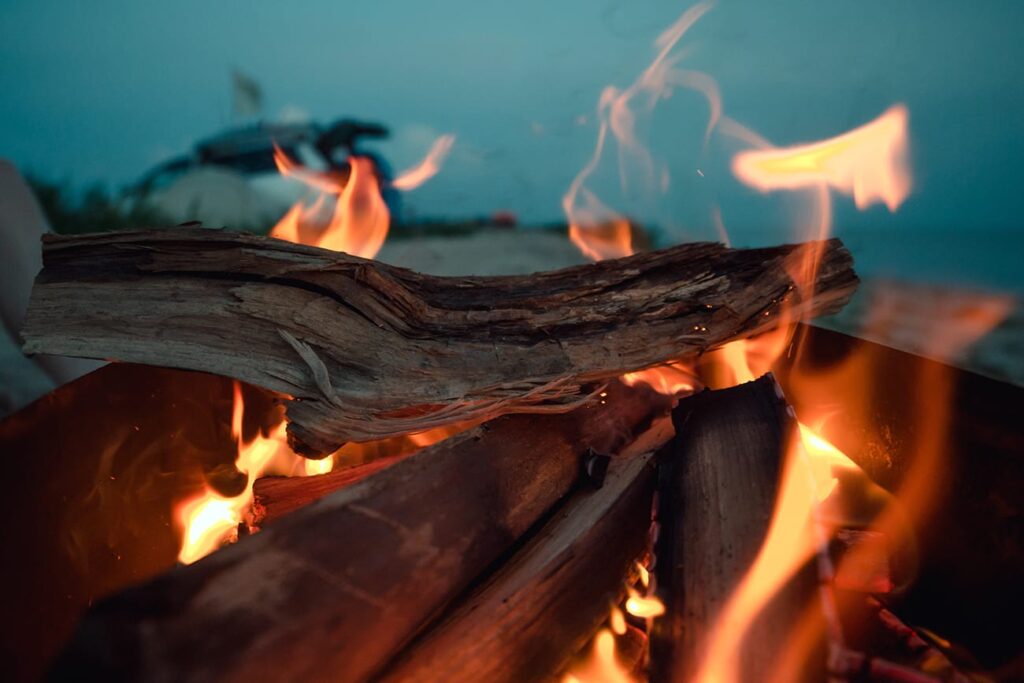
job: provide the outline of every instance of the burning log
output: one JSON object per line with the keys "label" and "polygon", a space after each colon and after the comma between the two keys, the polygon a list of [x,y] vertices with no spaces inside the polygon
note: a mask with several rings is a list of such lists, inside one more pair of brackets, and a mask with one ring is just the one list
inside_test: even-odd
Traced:
{"label": "burning log", "polygon": [[273,476],[263,477],[256,480],[253,487],[254,498],[251,517],[248,521],[249,527],[254,530],[345,487],[352,485],[413,455],[409,453],[400,455],[381,458],[362,465],[336,470],[325,474],[306,477],[291,477]]}
{"label": "burning log", "polygon": [[607,617],[609,605],[616,601],[631,563],[644,552],[651,519],[651,501],[655,483],[653,452],[671,437],[671,426],[666,419],[612,460],[601,490],[584,487],[562,506],[536,535],[478,589],[464,599],[436,626],[409,647],[379,680],[383,683],[438,681],[457,683],[548,680],[555,675]]}
{"label": "burning log", "polygon": [[[293,397],[288,406],[289,434],[306,455],[323,455],[346,441],[369,441],[471,419],[486,419],[509,412],[567,411],[580,402],[583,386],[702,351],[775,325],[783,306],[794,320],[836,311],[850,298],[858,283],[849,253],[839,240],[745,251],[702,242],[527,277],[433,277],[335,252],[244,234],[181,228],[173,229],[44,238],[44,268],[36,282],[23,333],[26,352],[105,358],[206,371],[236,378]],[[789,274],[797,261],[810,257],[820,261],[812,298],[799,300]]]}
{"label": "burning log", "polygon": [[352,486],[328,496],[228,548],[99,604],[86,616],[54,672],[55,679],[156,680],[364,680],[378,670],[430,620],[508,549],[573,487],[588,449],[614,453],[667,405],[661,395],[612,384],[603,400],[559,416],[507,416],[468,430],[432,446]]}
{"label": "burning log", "polygon": [[[765,538],[775,503],[783,444],[790,421],[773,377],[766,376],[757,381],[718,391],[706,391],[681,401],[673,415],[677,436],[662,475],[660,520],[661,526],[657,571],[668,612],[656,623],[652,641],[653,681],[680,683],[693,680],[706,654],[712,630],[726,603],[753,562]],[[815,573],[802,572],[781,592],[755,621],[738,651],[729,654],[739,662],[740,681],[768,680],[803,609],[819,600]]]}

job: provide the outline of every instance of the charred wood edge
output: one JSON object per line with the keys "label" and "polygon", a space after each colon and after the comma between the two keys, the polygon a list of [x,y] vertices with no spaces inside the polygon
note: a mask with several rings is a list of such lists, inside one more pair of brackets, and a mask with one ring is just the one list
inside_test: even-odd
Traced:
{"label": "charred wood edge", "polygon": [[409,453],[381,458],[362,464],[319,475],[299,477],[269,476],[258,478],[254,483],[252,509],[246,521],[248,531],[256,531],[280,518],[345,487],[353,485],[366,478],[414,455],[418,450]]}
{"label": "charred wood edge", "polygon": [[[839,240],[740,251],[709,243],[689,244],[589,265],[519,277],[433,277],[340,253],[254,236],[215,230],[171,229],[44,238],[44,269],[37,278],[22,334],[26,352],[94,357],[199,370],[230,376],[288,396],[289,433],[307,454],[323,454],[348,441],[370,441],[470,419],[481,420],[510,412],[568,411],[582,400],[583,386],[703,351],[774,326],[784,305],[790,320],[834,312],[844,305],[858,285],[850,254]],[[788,273],[792,262],[820,251],[820,267],[809,300],[800,300]]]}
{"label": "charred wood edge", "polygon": [[589,448],[615,453],[668,409],[665,396],[612,383],[604,401],[563,416],[505,416],[442,441],[354,485],[333,493],[227,548],[97,604],[88,612],[50,677],[55,680],[101,679],[118,681],[201,680],[304,680],[361,681],[371,676],[570,491],[578,480],[580,461]]}
{"label": "charred wood edge", "polygon": [[[728,389],[702,392],[681,401],[673,413],[676,435],[659,475],[659,536],[656,571],[657,581],[667,613],[655,622],[652,637],[651,681],[673,683],[690,680],[700,666],[707,639],[722,608],[750,566],[762,544],[774,507],[784,440],[792,426],[777,382],[770,376]],[[792,579],[782,600],[774,600],[745,638],[740,660],[741,676],[771,671],[790,627],[808,602],[815,600],[816,582],[803,571]]]}
{"label": "charred wood edge", "polygon": [[481,681],[513,683],[551,679],[588,640],[607,617],[610,605],[617,601],[630,566],[645,551],[655,479],[654,452],[672,437],[672,423],[666,416],[612,458],[601,489],[582,481],[575,492],[487,575],[401,653],[375,681],[379,683],[393,683],[429,680],[471,683]]}

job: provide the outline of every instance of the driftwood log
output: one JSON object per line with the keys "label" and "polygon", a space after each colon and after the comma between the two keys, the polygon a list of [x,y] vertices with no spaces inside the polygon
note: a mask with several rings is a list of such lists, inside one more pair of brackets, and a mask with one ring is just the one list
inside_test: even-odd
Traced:
{"label": "driftwood log", "polygon": [[[652,682],[657,683],[687,683],[694,679],[704,660],[711,634],[726,603],[754,561],[764,541],[774,507],[784,447],[793,423],[775,379],[769,375],[756,381],[723,390],[707,390],[681,401],[673,413],[676,436],[662,465],[659,488],[661,534],[657,552],[658,584],[668,611],[656,621],[652,645]],[[807,609],[819,609],[817,573],[809,563],[772,598],[729,657],[736,665],[738,681],[803,681],[803,662],[792,667],[784,657],[785,646]],[[820,680],[825,664],[820,661],[811,680]],[[790,677],[771,677],[787,666]]]}
{"label": "driftwood log", "polygon": [[444,681],[448,683],[494,683],[551,680],[594,633],[620,595],[630,566],[646,549],[655,481],[654,452],[672,436],[672,426],[667,418],[632,443],[626,451],[612,459],[602,488],[583,487],[561,506],[542,528],[481,586],[459,602],[441,622],[428,630],[398,657],[377,683],[413,683],[421,681]]}
{"label": "driftwood log", "polygon": [[505,416],[442,441],[350,487],[340,490],[197,562],[101,602],[86,615],[54,672],[55,680],[195,681],[363,681],[390,660],[423,626],[504,553],[573,487],[588,449],[614,453],[649,425],[652,415],[668,411],[664,396],[612,383],[604,400],[564,415]]}
{"label": "driftwood log", "polygon": [[[324,455],[346,441],[367,441],[510,412],[568,410],[585,397],[584,387],[634,370],[694,354],[776,324],[780,309],[797,319],[837,311],[858,285],[850,254],[839,240],[741,251],[710,243],[694,243],[599,263],[520,277],[434,277],[339,253],[256,236],[210,230],[170,229],[44,238],[44,269],[36,280],[23,333],[25,352],[103,358],[206,371],[233,377],[289,396],[289,433],[304,455]],[[800,301],[789,275],[795,263],[813,254],[821,261],[812,296]]]}

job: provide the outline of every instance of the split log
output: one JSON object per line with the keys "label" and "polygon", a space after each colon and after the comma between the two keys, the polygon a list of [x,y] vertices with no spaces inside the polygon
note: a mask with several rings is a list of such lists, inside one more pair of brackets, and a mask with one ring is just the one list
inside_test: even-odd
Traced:
{"label": "split log", "polygon": [[361,681],[372,675],[469,584],[504,553],[559,500],[571,490],[588,448],[613,453],[648,424],[652,414],[666,411],[665,397],[614,384],[603,401],[560,416],[506,416],[473,428],[438,443],[354,485],[330,495],[226,549],[99,603],[85,618],[54,672],[54,679],[89,680]]}
{"label": "split log", "polygon": [[321,475],[298,477],[270,476],[258,478],[253,486],[253,501],[251,513],[247,522],[251,531],[257,530],[290,513],[345,487],[350,486],[415,454],[415,452],[382,458],[356,466],[337,470]]}
{"label": "split log", "polygon": [[[792,425],[779,387],[770,375],[753,382],[723,390],[702,392],[681,402],[672,415],[677,436],[668,450],[671,456],[662,463],[659,518],[661,530],[657,556],[658,584],[666,605],[666,615],[656,621],[652,645],[652,681],[660,683],[689,683],[703,664],[711,634],[726,603],[754,561],[766,537],[775,502],[784,442]],[[729,659],[735,661],[740,681],[766,681],[781,662],[786,643],[806,610],[819,608],[817,573],[810,564],[789,581],[757,618]],[[823,660],[816,673],[824,672]],[[796,674],[789,681],[801,680]]]}
{"label": "split log", "polygon": [[653,453],[672,436],[672,426],[667,418],[612,460],[602,488],[596,491],[586,487],[574,494],[538,533],[477,590],[456,605],[450,614],[410,646],[377,682],[382,683],[411,683],[423,681],[516,683],[551,679],[594,633],[622,592],[628,569],[646,548],[655,480]]}
{"label": "split log", "polygon": [[[849,253],[839,240],[741,251],[710,243],[695,243],[567,269],[518,277],[433,277],[336,252],[250,235],[198,229],[171,229],[44,238],[44,268],[36,281],[23,333],[25,352],[105,358],[206,371],[232,377],[293,397],[288,407],[289,434],[306,455],[323,455],[346,441],[370,441],[470,419],[485,419],[509,412],[569,410],[580,400],[582,387],[635,370],[693,354],[773,326],[784,306],[792,320],[835,312],[850,298],[858,283]],[[820,265],[811,298],[800,301],[788,272],[811,252],[818,254]]]}

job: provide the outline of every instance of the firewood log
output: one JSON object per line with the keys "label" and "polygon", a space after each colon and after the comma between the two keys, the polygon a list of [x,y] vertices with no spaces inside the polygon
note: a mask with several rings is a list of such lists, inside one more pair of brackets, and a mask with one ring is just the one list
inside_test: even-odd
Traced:
{"label": "firewood log", "polygon": [[254,498],[251,513],[247,521],[250,530],[255,531],[294,511],[326,496],[333,492],[356,483],[413,455],[409,453],[379,459],[363,464],[330,472],[322,475],[295,477],[272,476],[262,477],[254,482],[253,490]]}
{"label": "firewood log", "polygon": [[576,492],[538,533],[478,589],[458,603],[444,619],[411,645],[378,681],[382,683],[412,683],[420,681],[515,683],[550,679],[593,634],[621,593],[629,566],[640,557],[646,546],[651,518],[651,502],[655,481],[653,452],[672,436],[671,424],[666,420],[629,446],[629,451],[613,458],[602,487],[596,491],[587,486]]}
{"label": "firewood log", "polygon": [[350,487],[342,489],[197,562],[101,602],[87,614],[54,672],[54,679],[75,680],[362,681],[376,671],[572,489],[588,449],[614,453],[649,424],[652,415],[667,411],[664,396],[613,384],[603,400],[565,415],[502,417],[448,438]]}
{"label": "firewood log", "polygon": [[[700,242],[557,271],[512,277],[433,277],[344,254],[263,237],[210,230],[180,228],[44,238],[44,269],[36,280],[23,332],[26,352],[104,358],[206,371],[236,378],[289,396],[289,432],[297,449],[311,456],[327,454],[346,441],[368,441],[511,412],[569,410],[580,400],[583,387],[641,368],[691,355],[775,325],[783,308],[793,320],[836,311],[850,298],[858,283],[849,253],[839,240],[747,250]],[[819,251],[820,265],[812,296],[800,301],[789,274],[795,262]]]}
{"label": "firewood log", "polygon": [[[652,640],[652,680],[656,683],[689,683],[700,668],[721,611],[755,559],[767,533],[777,493],[784,443],[793,424],[773,377],[767,375],[756,381],[717,391],[708,390],[682,400],[673,413],[676,436],[663,463],[659,489],[661,534],[657,552],[657,577],[667,610],[657,622]],[[746,634],[738,651],[729,654],[738,662],[739,681],[770,681],[804,612],[820,609],[817,572],[810,562],[768,604]],[[790,679],[794,683],[802,678],[802,663]],[[825,665],[823,661],[817,671],[819,681]]]}

